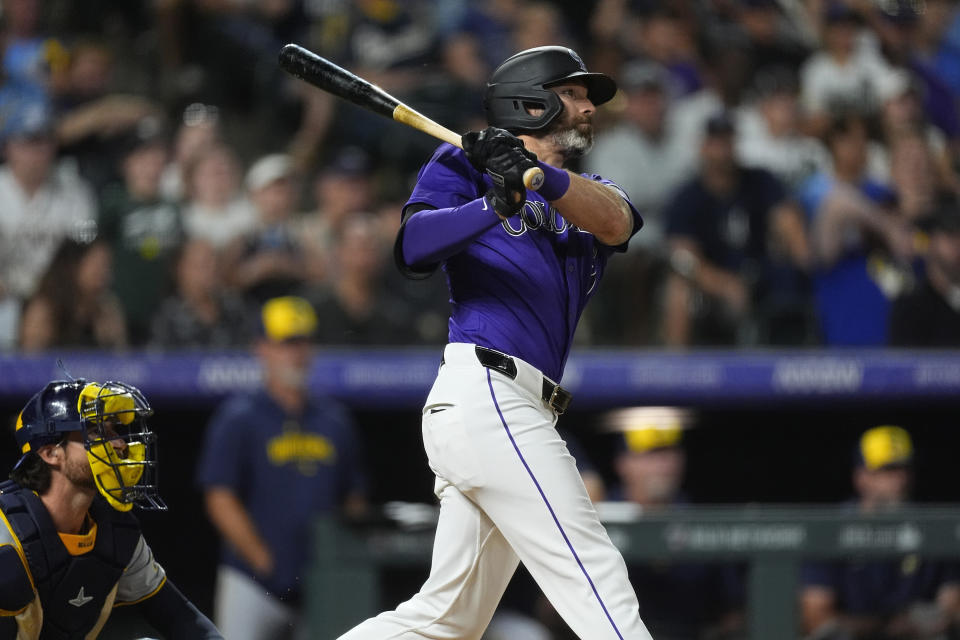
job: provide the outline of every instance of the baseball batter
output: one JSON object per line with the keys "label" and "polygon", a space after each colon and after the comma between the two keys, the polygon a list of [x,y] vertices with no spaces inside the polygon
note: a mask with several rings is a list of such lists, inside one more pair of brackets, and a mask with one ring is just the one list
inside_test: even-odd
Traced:
{"label": "baseball batter", "polygon": [[[590,149],[594,108],[612,98],[617,86],[608,76],[589,72],[574,50],[551,46],[527,50],[510,57],[493,73],[483,100],[490,128],[463,136],[463,151],[444,143],[423,168],[406,207],[395,251],[400,268],[411,277],[424,277],[441,265],[447,275],[452,306],[447,344],[437,377],[422,412],[423,439],[441,506],[430,576],[417,594],[394,610],[363,622],[340,640],[432,639],[473,640],[481,638],[517,565],[521,560],[560,614],[580,638],[646,640],[651,638],[638,614],[638,603],[622,558],[599,521],[570,453],[554,426],[572,398],[559,384],[577,324],[612,252],[621,251],[643,222],[621,189],[599,176],[572,174],[561,167]],[[539,192],[524,190],[522,173],[536,165],[546,173]]]}

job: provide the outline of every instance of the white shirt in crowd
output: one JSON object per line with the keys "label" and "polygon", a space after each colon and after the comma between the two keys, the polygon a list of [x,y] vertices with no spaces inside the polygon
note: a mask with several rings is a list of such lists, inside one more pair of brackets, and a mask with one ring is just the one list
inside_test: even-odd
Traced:
{"label": "white shirt in crowd", "polygon": [[91,188],[72,170],[65,165],[60,165],[53,172],[49,180],[31,197],[24,192],[7,167],[0,168],[0,282],[8,294],[24,300],[34,293],[61,242],[65,239],[92,240],[96,233],[96,204]]}
{"label": "white shirt in crowd", "polygon": [[246,198],[236,198],[223,208],[214,208],[202,205],[191,203],[186,206],[183,213],[183,222],[186,234],[191,239],[200,239],[208,242],[217,249],[222,249],[235,239],[252,231],[258,226],[258,218],[255,208]]}
{"label": "white shirt in crowd", "polygon": [[853,105],[863,112],[875,110],[880,104],[883,85],[888,76],[897,72],[883,58],[875,38],[866,32],[857,39],[856,46],[850,58],[841,65],[825,51],[815,52],[802,66],[800,74],[801,106],[805,113],[811,114],[828,112],[840,105]]}
{"label": "white shirt in crowd", "polygon": [[788,187],[794,188],[800,185],[806,177],[822,171],[829,171],[831,164],[830,154],[824,145],[815,138],[799,134],[774,137],[770,132],[766,122],[755,107],[745,107],[737,111],[737,130],[736,147],[737,157],[744,166],[765,169],[773,173]]}

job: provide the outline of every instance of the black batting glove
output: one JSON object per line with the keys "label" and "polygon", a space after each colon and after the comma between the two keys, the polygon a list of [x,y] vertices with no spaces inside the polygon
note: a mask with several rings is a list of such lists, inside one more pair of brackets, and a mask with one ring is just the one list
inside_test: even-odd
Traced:
{"label": "black batting glove", "polygon": [[509,217],[519,212],[526,200],[526,188],[523,182],[523,173],[529,169],[537,166],[537,157],[525,148],[521,140],[503,129],[489,127],[483,131],[466,133],[462,138],[463,148],[468,159],[478,170],[486,172],[492,178],[493,186],[486,194],[496,213],[502,217]]}
{"label": "black batting glove", "polygon": [[483,172],[487,170],[487,163],[490,158],[510,148],[524,148],[523,142],[518,138],[506,130],[495,127],[488,127],[482,131],[465,133],[461,139],[463,149],[467,158],[477,170]]}

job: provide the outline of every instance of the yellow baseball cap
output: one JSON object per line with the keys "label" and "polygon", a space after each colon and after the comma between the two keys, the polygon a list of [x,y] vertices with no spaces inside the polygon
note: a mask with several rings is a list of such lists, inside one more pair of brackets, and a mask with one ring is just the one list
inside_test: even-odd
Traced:
{"label": "yellow baseball cap", "polygon": [[299,339],[308,339],[312,337],[317,327],[317,316],[311,304],[305,299],[294,296],[285,296],[268,300],[262,307],[261,318],[263,335],[268,339],[275,342],[281,342]]}
{"label": "yellow baseball cap", "polygon": [[905,466],[911,463],[913,458],[913,447],[911,438],[908,432],[899,426],[884,425],[869,429],[861,436],[858,449],[860,464],[870,470],[876,470],[888,467],[899,466]]}
{"label": "yellow baseball cap", "polygon": [[636,453],[643,453],[653,450],[678,446],[682,438],[682,430],[678,427],[646,427],[648,428],[632,429],[625,432],[624,437],[628,451]]}
{"label": "yellow baseball cap", "polygon": [[643,453],[653,450],[680,446],[684,430],[691,418],[687,410],[674,407],[634,407],[613,412],[608,416],[608,421],[613,429],[622,433],[622,444],[624,452]]}

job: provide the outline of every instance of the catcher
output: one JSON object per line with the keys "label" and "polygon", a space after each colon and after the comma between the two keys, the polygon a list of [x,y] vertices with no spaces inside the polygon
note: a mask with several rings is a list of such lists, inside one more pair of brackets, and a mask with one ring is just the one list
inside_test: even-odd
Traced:
{"label": "catcher", "polygon": [[115,606],[137,606],[145,619],[167,638],[222,639],[217,629],[167,578],[148,546],[130,509],[136,504],[148,509],[167,509],[157,494],[154,436],[144,420],[153,413],[140,390],[120,382],[88,383],[83,380],[52,381],[29,400],[17,419],[15,438],[23,453],[6,482],[0,483],[0,639],[32,640],[97,638]]}

